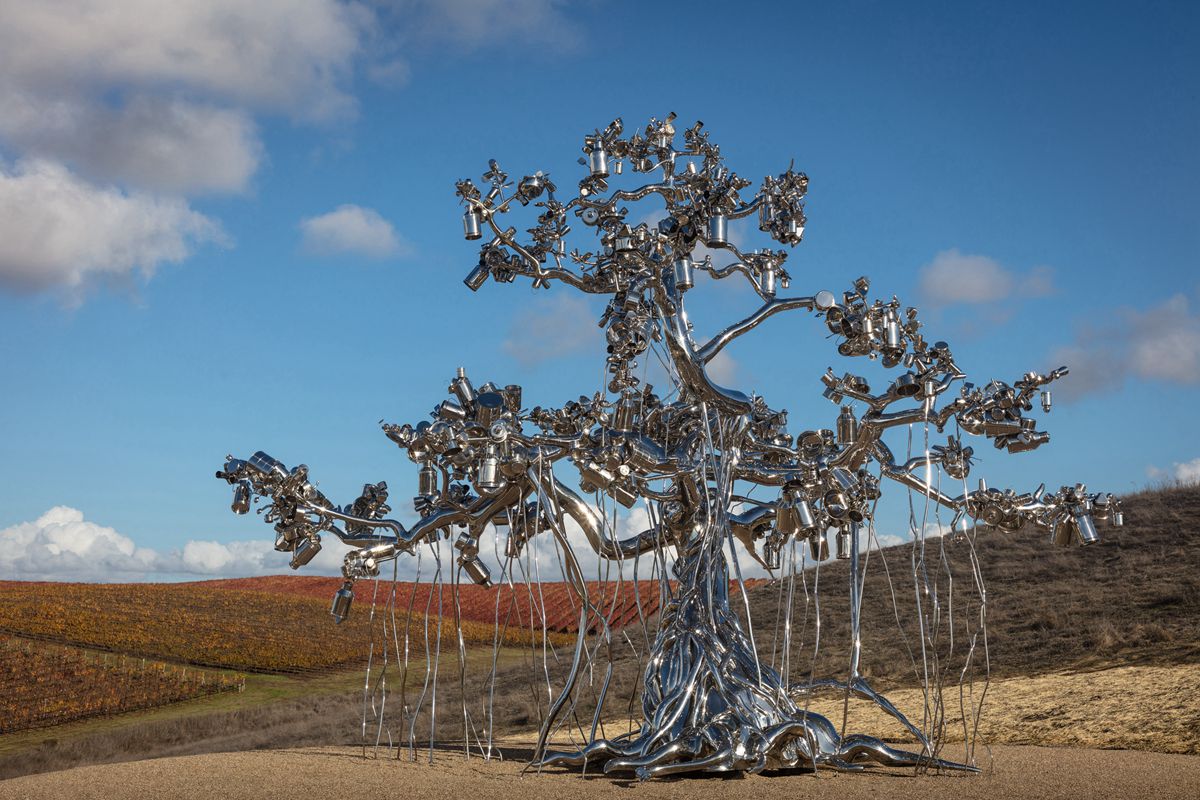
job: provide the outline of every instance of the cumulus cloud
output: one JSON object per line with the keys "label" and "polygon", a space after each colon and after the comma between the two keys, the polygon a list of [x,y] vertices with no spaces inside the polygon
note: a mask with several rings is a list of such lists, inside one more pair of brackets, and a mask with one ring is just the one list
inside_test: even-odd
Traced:
{"label": "cumulus cloud", "polygon": [[360,44],[360,31],[371,22],[362,6],[330,0],[260,0],[251,4],[233,0],[177,0],[167,9],[152,0],[62,0],[50,3],[33,0],[11,0],[5,6],[4,25],[0,27],[0,72],[8,81],[49,97],[80,96],[114,87],[169,92],[184,90],[229,102],[286,112],[300,117],[325,118],[351,110],[355,102],[343,87]]}
{"label": "cumulus cloud", "polygon": [[1184,485],[1191,485],[1200,484],[1200,456],[1187,462],[1175,462],[1170,468],[1164,469],[1152,466],[1147,471],[1149,477],[1158,480],[1170,481]]}
{"label": "cumulus cloud", "polygon": [[405,254],[409,248],[395,231],[394,227],[375,210],[345,203],[327,214],[304,219],[300,224],[304,248],[311,253],[327,255],[338,254],[352,254],[379,259]]}
{"label": "cumulus cloud", "polygon": [[142,188],[176,192],[241,191],[259,165],[261,146],[250,112],[284,113],[301,120],[324,120],[353,114],[355,101],[346,88],[369,16],[362,6],[327,0],[264,0],[250,4],[231,0],[184,0],[170,4],[169,14],[149,0],[66,0],[54,3],[16,0],[7,3],[0,31],[0,139],[26,155],[58,160],[89,178]]}
{"label": "cumulus cloud", "polygon": [[[175,550],[165,551],[139,546],[112,528],[87,520],[79,510],[61,506],[50,509],[35,521],[21,523],[0,531],[0,579],[123,582],[256,576],[289,573],[289,554],[276,552],[267,538],[233,542],[194,539]],[[569,516],[566,521],[566,538],[585,577],[590,580],[633,579],[635,561],[617,562],[599,558],[581,529]],[[563,555],[553,535],[543,535],[533,539],[521,565],[512,565],[512,580],[523,581],[526,567],[531,580],[563,581]],[[456,555],[450,542],[440,539],[415,551],[421,558],[402,556],[393,564],[400,580],[432,580],[440,556],[443,580],[450,581]],[[303,570],[303,574],[338,575],[346,549],[332,536],[326,536],[326,546]],[[650,528],[650,516],[643,504],[630,509],[616,506],[615,536],[622,539]],[[506,530],[489,527],[481,539],[481,553],[497,581],[503,566]],[[737,543],[735,547],[741,572],[744,578],[767,578],[770,574]],[[872,543],[867,530],[860,531],[860,548],[887,547],[912,541],[912,537],[878,533]],[[1175,464],[1175,471],[1181,481],[1200,481],[1200,458],[1188,464]],[[639,557],[636,567],[638,579],[651,579],[655,568],[653,552]],[[948,534],[949,527],[930,522],[924,533],[927,538]],[[606,502],[607,518],[612,524],[614,502]],[[382,578],[391,578],[393,565],[383,566]],[[803,540],[796,545],[805,548],[805,563],[811,566]],[[832,533],[828,534],[832,559],[834,542]]]}
{"label": "cumulus cloud", "polygon": [[314,122],[352,115],[355,102],[346,87],[370,16],[362,5],[325,0],[180,0],[165,7],[149,0],[59,0],[13,0],[5,3],[0,26],[0,146],[19,157],[15,169],[0,168],[0,286],[23,291],[62,290],[76,303],[94,277],[125,279],[134,271],[148,279],[161,264],[183,261],[196,243],[220,238],[218,225],[190,209],[184,197],[197,193],[242,191],[247,187],[263,156],[254,113],[276,113]]}
{"label": "cumulus cloud", "polygon": [[110,106],[88,100],[41,97],[13,92],[0,96],[0,138],[30,156],[78,165],[94,180],[115,181],[157,191],[179,193],[243,191],[256,171],[263,151],[254,122],[245,112],[154,96],[134,96],[119,106]]}
{"label": "cumulus cloud", "polygon": [[[38,235],[74,244],[34,255],[0,241],[0,288],[45,289],[78,287],[80,274],[102,272],[126,274],[132,262],[150,276],[157,264],[182,259],[180,240],[192,235],[179,220],[197,221],[181,198],[204,193],[246,191],[265,156],[256,119],[263,115],[283,116],[302,123],[337,124],[355,118],[354,75],[360,71],[380,83],[396,85],[408,80],[410,50],[450,45],[465,53],[501,39],[551,50],[582,40],[555,0],[470,0],[448,3],[419,0],[378,0],[368,3],[339,0],[177,0],[165,6],[152,0],[7,0],[0,15],[0,150],[21,161],[48,164],[87,200],[114,197],[112,189],[136,203],[114,203],[128,208],[154,202],[159,213],[146,226],[156,231],[173,228],[161,215],[175,213],[177,235],[164,248],[162,236],[131,235],[127,226],[67,228],[79,219],[58,214],[56,208],[29,210],[41,224]],[[373,256],[402,249],[402,240],[378,221],[364,216],[350,248]],[[151,201],[139,192],[160,192],[164,197]],[[113,256],[109,263],[96,262],[107,252]]]}
{"label": "cumulus cloud", "polygon": [[1090,325],[1080,330],[1072,344],[1055,350],[1049,358],[1054,366],[1067,365],[1071,371],[1068,376],[1055,384],[1059,396],[1065,399],[1077,399],[1088,394],[1118,389],[1133,378],[1187,385],[1200,384],[1200,315],[1193,311],[1186,295],[1176,294],[1159,305],[1145,310],[1123,309],[1111,314],[1105,323]]}
{"label": "cumulus cloud", "polygon": [[919,275],[919,289],[924,301],[934,306],[947,306],[959,304],[985,304],[1001,302],[1017,295],[1025,297],[1042,297],[1054,292],[1051,271],[1045,267],[1037,267],[1024,274],[1015,273],[1005,268],[993,259],[980,255],[963,254],[955,248],[938,253],[932,261],[921,269]]}
{"label": "cumulus cloud", "polygon": [[55,162],[21,161],[10,171],[0,164],[0,285],[23,291],[35,291],[56,285],[77,295],[92,279],[123,279],[135,271],[150,278],[160,264],[183,261],[198,242],[225,242],[219,224],[191,209],[185,201],[91,185]]}
{"label": "cumulus cloud", "polygon": [[515,316],[503,345],[504,351],[526,367],[545,361],[580,351],[603,341],[601,329],[597,325],[598,317],[581,298],[560,292],[537,295],[529,307],[522,310]]}
{"label": "cumulus cloud", "polygon": [[[189,541],[181,550],[166,552],[138,546],[129,538],[109,527],[87,520],[81,511],[63,506],[50,509],[35,521],[20,523],[0,531],[0,579],[30,580],[119,581],[159,580],[186,577],[239,577],[288,572],[289,554],[275,552],[268,541],[221,543],[213,541]],[[340,548],[326,548],[305,568],[308,573],[336,574],[341,563]]]}
{"label": "cumulus cloud", "polygon": [[154,570],[158,555],[152,550],[136,547],[132,541],[110,528],[86,521],[79,510],[59,506],[51,509],[33,522],[22,523],[0,531],[0,575],[9,579],[80,578],[97,575],[126,576]]}
{"label": "cumulus cloud", "polygon": [[1174,472],[1176,479],[1182,483],[1191,484],[1200,483],[1200,457],[1184,463],[1176,463],[1174,466]]}

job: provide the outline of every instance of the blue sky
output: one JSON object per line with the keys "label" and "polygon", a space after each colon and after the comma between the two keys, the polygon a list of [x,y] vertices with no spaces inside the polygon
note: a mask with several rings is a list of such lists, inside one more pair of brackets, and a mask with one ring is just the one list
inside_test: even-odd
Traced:
{"label": "blue sky", "polygon": [[[795,293],[845,289],[859,275],[871,276],[873,294],[921,306],[929,337],[946,339],[976,383],[1070,363],[1046,426],[1054,440],[1038,452],[1011,457],[978,442],[976,474],[1022,489],[1079,482],[1122,493],[1155,480],[1200,478],[1200,442],[1194,423],[1200,373],[1200,231],[1195,185],[1200,175],[1200,20],[1194,4],[707,4],[503,2],[342,4],[334,0],[180,3],[151,15],[138,2],[45,4],[15,0],[0,10],[0,344],[0,577],[120,578],[273,571],[266,526],[228,513],[228,489],[211,477],[225,455],[264,449],[290,465],[303,460],[329,496],[347,503],[367,480],[388,479],[399,507],[415,488],[415,470],[375,424],[423,420],[460,364],[477,380],[524,384],[527,404],[555,405],[596,389],[604,355],[591,301],[518,283],[470,292],[461,283],[477,254],[462,238],[453,181],[482,174],[493,156],[514,175],[544,169],[563,187],[575,184],[583,135],[621,115],[630,129],[675,110],[686,125],[701,118],[733,168],[756,181],[795,165],[810,176],[807,237],[788,260]],[[823,370],[871,370],[839,357],[816,320],[797,313],[731,345],[724,374],[790,412],[792,431],[832,426],[837,409],[819,395]],[[748,290],[724,285],[698,288],[691,314],[701,332],[719,328],[755,307]],[[903,496],[897,490],[881,527],[903,534]]]}

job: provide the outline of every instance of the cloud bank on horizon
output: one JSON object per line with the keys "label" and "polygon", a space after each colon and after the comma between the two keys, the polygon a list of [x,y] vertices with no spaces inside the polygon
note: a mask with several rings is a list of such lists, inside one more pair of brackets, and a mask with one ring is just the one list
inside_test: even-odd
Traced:
{"label": "cloud bank on horizon", "polygon": [[[165,551],[140,546],[114,529],[89,520],[77,509],[58,505],[34,520],[0,530],[0,580],[38,580],[84,582],[129,582],[197,580],[291,574],[288,553],[276,552],[266,538],[222,543],[214,540],[190,540],[180,549]],[[584,575],[589,579],[614,580],[651,579],[655,569],[653,552],[623,563],[599,558],[577,523],[567,518],[567,539]],[[562,555],[553,536],[547,535],[535,539],[521,560],[510,565],[513,580],[565,581]],[[442,580],[450,583],[455,554],[448,542],[440,540],[428,547],[419,548],[421,557],[402,555],[395,561],[397,579],[432,581],[440,568]],[[302,574],[338,576],[346,550],[333,536],[326,536],[322,550],[304,569]],[[649,515],[643,505],[617,515],[617,538],[630,536],[649,528]],[[496,545],[486,554],[496,579],[503,561],[504,534],[489,526],[482,540],[485,547]],[[863,530],[859,546],[876,548],[900,545],[911,538]],[[746,578],[767,578],[770,574],[747,553],[737,553],[740,572]],[[924,536],[931,539],[951,532],[947,525],[931,521],[924,526]],[[1200,481],[1200,458],[1190,467]],[[385,565],[380,578],[391,579],[392,568]]]}
{"label": "cloud bank on horizon", "polygon": [[[223,577],[247,577],[288,572],[288,554],[275,552],[269,542],[256,540],[226,543],[200,540],[189,541],[179,550],[165,552],[136,545],[132,540],[113,529],[85,519],[81,511],[63,505],[49,510],[34,521],[21,523],[0,531],[0,579],[90,582],[133,582],[151,580],[192,580]],[[339,574],[341,556],[323,550],[310,565],[310,574]]]}

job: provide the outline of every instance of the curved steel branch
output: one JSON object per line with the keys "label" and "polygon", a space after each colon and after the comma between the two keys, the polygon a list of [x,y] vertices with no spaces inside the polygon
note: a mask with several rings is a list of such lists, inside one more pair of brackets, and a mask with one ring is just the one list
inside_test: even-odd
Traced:
{"label": "curved steel branch", "polygon": [[313,513],[333,519],[373,528],[386,528],[394,532],[394,537],[380,536],[367,536],[346,534],[336,527],[325,528],[333,533],[345,544],[357,547],[365,547],[402,541],[407,534],[403,525],[397,521],[389,519],[362,518],[318,505],[309,504]]}
{"label": "curved steel branch", "polygon": [[348,537],[335,528],[333,532],[346,544],[368,549],[361,552],[379,562],[396,557],[400,552],[412,550],[413,545],[431,536],[439,530],[454,524],[467,524],[475,532],[489,522],[504,508],[520,501],[524,495],[520,488],[512,486],[493,497],[479,499],[467,508],[441,508],[418,521],[410,530],[395,520],[359,518],[336,510],[318,506],[312,506],[313,513],[325,515],[331,518],[371,527],[384,527],[394,531],[395,537]]}
{"label": "curved steel branch", "polygon": [[542,266],[542,262],[516,241],[512,234],[513,229],[503,230],[496,224],[494,210],[477,200],[470,200],[471,204],[479,209],[483,218],[495,234],[495,239],[518,254],[528,267],[527,273],[540,280],[555,278],[584,291],[594,291],[585,284],[582,278],[561,267],[546,269]]}
{"label": "curved steel branch", "polygon": [[748,414],[751,410],[751,403],[746,395],[738,391],[719,386],[710,379],[692,341],[681,299],[676,290],[668,289],[666,285],[660,283],[654,287],[655,298],[661,312],[663,337],[681,382],[701,400],[710,402],[723,411],[737,415]]}
{"label": "curved steel branch", "polygon": [[734,475],[737,480],[742,480],[762,486],[782,486],[792,481],[801,480],[805,477],[805,470],[799,466],[766,464],[750,461],[743,461],[736,469]]}
{"label": "curved steel branch", "polygon": [[757,211],[765,201],[765,197],[760,192],[751,202],[742,204],[739,208],[726,212],[726,216],[731,219],[736,219],[745,217]]}
{"label": "curved steel branch", "polygon": [[668,185],[663,183],[648,184],[634,190],[615,190],[606,201],[600,201],[595,204],[601,206],[616,202],[632,202],[643,199],[653,192],[659,194],[669,201],[673,192],[672,188]]}
{"label": "curved steel branch", "polygon": [[576,493],[555,477],[548,487],[536,469],[531,468],[527,474],[543,505],[554,519],[559,521],[564,513],[579,525],[592,548],[603,557],[611,559],[625,559],[635,557],[654,548],[659,540],[658,532],[653,528],[626,539],[618,540],[608,534],[608,526],[595,510]]}
{"label": "curved steel branch", "polygon": [[774,506],[769,504],[762,504],[740,513],[728,513],[731,534],[740,541],[748,553],[764,567],[769,567],[756,550],[755,540],[763,535],[773,524],[776,518],[776,510]]}
{"label": "curved steel branch", "polygon": [[903,466],[897,465],[889,448],[881,442],[875,442],[873,446],[874,456],[881,466],[883,475],[916,491],[926,497],[954,511],[959,511],[966,505],[967,499],[966,495],[955,498],[949,497],[925,481],[908,471],[909,464],[915,466],[920,465],[910,462]]}
{"label": "curved steel branch", "polygon": [[741,321],[730,326],[715,336],[697,351],[697,357],[705,363],[709,362],[732,340],[752,330],[768,318],[778,313],[798,308],[813,310],[815,303],[815,297],[798,297],[773,300],[766,303],[752,314]]}

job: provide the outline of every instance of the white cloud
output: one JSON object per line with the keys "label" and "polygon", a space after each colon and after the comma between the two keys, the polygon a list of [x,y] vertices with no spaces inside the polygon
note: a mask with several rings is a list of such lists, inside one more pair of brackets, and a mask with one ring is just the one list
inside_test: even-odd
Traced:
{"label": "white cloud", "polygon": [[176,0],[167,8],[154,0],[62,0],[50,3],[37,0],[8,0],[0,30],[0,73],[9,81],[43,95],[77,97],[113,88],[162,91],[164,95],[183,90],[228,102],[286,112],[303,118],[324,118],[353,110],[354,102],[343,86],[360,45],[360,30],[371,21],[363,6],[331,0]]}
{"label": "white cloud", "polygon": [[[954,531],[950,524],[935,520],[930,520],[925,522],[922,528],[922,538],[928,539],[935,538],[939,538],[953,533]],[[901,537],[890,536],[892,537],[880,537],[881,539],[886,538],[897,539]]]}
{"label": "white cloud", "polygon": [[1182,483],[1189,484],[1200,483],[1200,457],[1184,463],[1176,463],[1174,466],[1174,472],[1176,479]]}
{"label": "white cloud", "polygon": [[0,137],[28,155],[78,165],[92,178],[125,183],[158,191],[189,193],[244,190],[259,165],[262,149],[254,123],[245,112],[153,96],[134,96],[118,108],[86,100],[37,97],[27,94],[0,95]]}
{"label": "white cloud", "polygon": [[[237,577],[292,573],[288,563],[291,555],[273,550],[269,528],[259,525],[262,539],[232,542],[191,540],[178,550],[162,551],[135,545],[134,541],[112,529],[85,519],[82,511],[57,506],[32,522],[21,523],[0,531],[0,580],[147,581],[202,577]],[[616,562],[601,561],[574,520],[568,519],[566,535],[587,579],[607,575],[615,579],[619,571]],[[323,549],[298,574],[338,575],[348,548],[331,535],[323,535]],[[530,554],[538,559],[538,572],[545,581],[563,580],[552,535],[537,536]],[[481,541],[482,554],[495,580],[499,579],[507,529],[488,529]],[[648,527],[648,513],[640,506],[628,511],[621,507],[617,525],[618,537],[632,536]],[[418,575],[418,559],[403,555],[395,563],[398,578],[412,581]],[[457,551],[441,539],[433,547],[440,548],[444,579],[449,581]],[[420,579],[430,580],[437,565],[431,547],[421,547]],[[651,558],[647,555],[639,568],[639,578],[650,578]],[[619,567],[626,579],[632,576],[633,563],[625,562]],[[390,579],[393,566],[384,563],[380,576]]]}
{"label": "white cloud", "polygon": [[[225,543],[213,541],[193,540],[186,543],[181,551],[161,556],[160,572],[187,574],[215,577],[233,577],[293,573],[289,565],[291,554],[275,551],[269,539],[269,529],[261,527],[260,531],[266,534],[263,539]],[[331,535],[324,535],[322,550],[296,574],[311,574],[338,575],[348,548]]]}
{"label": "white cloud", "polygon": [[1017,295],[1025,297],[1041,297],[1054,292],[1049,268],[1039,267],[1021,276],[1006,269],[995,260],[985,256],[965,254],[956,249],[939,252],[920,272],[920,293],[926,302],[935,306],[946,306],[958,304],[981,304],[996,303]]}
{"label": "white cloud", "polygon": [[27,292],[58,286],[77,297],[94,279],[125,279],[135,270],[148,279],[161,264],[179,262],[188,256],[195,242],[225,241],[218,224],[191,209],[185,201],[93,186],[54,162],[22,161],[10,172],[0,163],[0,285]]}
{"label": "white cloud", "polygon": [[1176,294],[1161,304],[1143,311],[1125,309],[1114,314],[1104,323],[1087,326],[1079,332],[1074,343],[1057,349],[1051,355],[1052,366],[1067,365],[1071,373],[1053,386],[1059,396],[1069,400],[1092,393],[1121,388],[1130,377],[1187,385],[1200,384],[1200,315],[1193,312],[1186,295]]}
{"label": "white cloud", "polygon": [[1187,297],[1177,293],[1161,305],[1143,312],[1130,311],[1125,314],[1129,332],[1129,350],[1134,371],[1141,377],[1185,384],[1200,383],[1200,316],[1192,312]]}
{"label": "white cloud", "polygon": [[581,298],[561,291],[536,295],[529,306],[515,316],[503,345],[504,351],[522,364],[528,366],[583,350],[602,341],[601,329],[597,325],[598,317]]}
{"label": "white cloud", "polygon": [[[408,80],[408,50],[452,44],[458,53],[491,46],[499,38],[552,50],[581,40],[555,0],[469,0],[452,3],[411,0],[360,2],[349,0],[177,0],[166,5],[152,0],[6,0],[0,12],[0,152],[54,174],[94,211],[98,200],[134,212],[81,218],[62,214],[63,196],[56,193],[57,207],[24,209],[23,216],[40,224],[35,231],[55,244],[48,253],[0,239],[0,285],[28,290],[77,287],[88,274],[126,275],[132,263],[149,276],[157,263],[184,259],[188,237],[200,238],[200,218],[180,198],[200,193],[246,191],[265,156],[256,117],[279,114],[306,123],[341,124],[357,115],[352,80],[360,70],[381,84],[399,85]],[[390,254],[403,247],[397,234],[366,217],[350,247],[370,255]],[[145,229],[130,231],[131,218],[139,214]],[[164,193],[163,199],[143,196],[142,191]]]}
{"label": "white cloud", "polygon": [[355,254],[378,259],[405,254],[408,248],[395,231],[394,227],[374,210],[347,203],[326,214],[304,219],[300,224],[305,250],[320,254]]}
{"label": "white cloud", "polygon": [[1190,461],[1174,463],[1170,469],[1162,469],[1152,466],[1147,470],[1148,476],[1154,479],[1172,481],[1185,485],[1200,484],[1200,456]]}
{"label": "white cloud", "polygon": [[194,243],[221,238],[217,224],[190,209],[183,197],[195,193],[243,191],[263,159],[254,113],[281,113],[302,120],[326,120],[353,114],[355,102],[346,88],[371,15],[363,6],[331,0],[181,0],[166,7],[151,0],[9,0],[0,14],[0,146],[19,157],[14,171],[0,165],[0,286],[25,291],[64,289],[73,302],[82,299],[82,288],[100,278],[124,281],[135,270],[150,278],[160,264],[184,261]]}
{"label": "white cloud", "polygon": [[356,103],[346,88],[372,16],[363,6],[327,0],[263,0],[251,4],[232,0],[183,0],[171,4],[168,12],[151,0],[66,0],[52,3],[14,0],[6,4],[0,31],[0,139],[24,155],[59,161],[88,178],[147,189],[182,193],[243,190],[259,164],[262,149],[251,112],[283,113],[302,120],[325,120],[353,115]]}
{"label": "white cloud", "polygon": [[[79,510],[61,506],[50,509],[35,521],[21,523],[0,531],[0,579],[33,580],[121,581],[159,580],[184,577],[239,577],[289,572],[289,554],[275,552],[268,539],[228,543],[209,541],[188,541],[180,551],[163,552],[137,545],[130,539],[111,528],[86,520]],[[308,574],[338,574],[346,548],[334,541],[303,569]]]}
{"label": "white cloud", "polygon": [[[147,581],[205,577],[240,577],[292,573],[288,565],[290,555],[273,550],[269,535],[259,539],[226,543],[208,540],[190,540],[180,550],[162,551],[140,546],[116,531],[85,519],[81,511],[57,506],[36,519],[0,531],[0,580]],[[632,580],[635,567],[634,560],[619,562],[600,558],[574,520],[566,518],[566,538],[587,580]],[[394,563],[400,580],[431,579],[436,568],[435,549],[440,553],[444,579],[449,581],[457,553],[448,541],[440,541],[418,549],[422,559],[403,555]],[[559,581],[564,579],[560,552],[553,535],[544,534],[533,539],[522,558],[532,580]],[[331,535],[324,535],[324,548],[299,574],[338,575],[347,548]],[[481,538],[481,554],[495,581],[500,581],[507,528],[489,528]],[[650,528],[650,517],[643,503],[629,509],[617,506],[616,538],[630,537]],[[744,578],[768,578],[768,572],[735,542],[741,572]],[[877,534],[872,546],[866,529],[860,531],[860,548],[885,547],[912,542],[911,536]],[[651,579],[654,568],[654,553],[646,553],[637,560],[638,579]],[[1190,470],[1191,480],[1200,480],[1200,459],[1185,465],[1175,464],[1177,475]],[[929,523],[926,538],[949,533],[948,526]],[[393,566],[384,563],[380,577],[390,579]],[[513,564],[512,580],[524,581],[518,565]],[[615,502],[605,502],[610,525]],[[831,558],[834,554],[834,535],[828,534]],[[667,552],[668,569],[673,562],[673,552]],[[801,540],[796,547],[805,549],[807,562],[807,544]]]}
{"label": "white cloud", "polygon": [[34,522],[21,523],[0,532],[0,576],[12,579],[59,578],[80,575],[124,575],[152,570],[158,557],[152,550],[136,547],[132,541],[109,528],[85,521],[82,513],[74,509],[59,506],[49,510]]}

